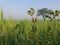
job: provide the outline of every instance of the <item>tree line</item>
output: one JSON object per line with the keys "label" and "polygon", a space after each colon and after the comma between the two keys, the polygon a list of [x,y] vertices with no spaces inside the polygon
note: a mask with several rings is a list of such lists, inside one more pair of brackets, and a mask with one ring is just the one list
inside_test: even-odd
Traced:
{"label": "tree line", "polygon": [[[42,16],[45,21],[47,17],[49,20],[56,20],[56,19],[59,15],[60,14],[60,11],[59,10],[52,10],[52,9],[48,9],[48,8],[42,8],[42,9],[39,9],[37,10],[37,16]],[[31,15],[31,16],[34,15],[35,12],[35,9],[34,8],[30,8],[30,10],[28,10],[28,14]],[[58,19],[57,20],[58,20]]]}

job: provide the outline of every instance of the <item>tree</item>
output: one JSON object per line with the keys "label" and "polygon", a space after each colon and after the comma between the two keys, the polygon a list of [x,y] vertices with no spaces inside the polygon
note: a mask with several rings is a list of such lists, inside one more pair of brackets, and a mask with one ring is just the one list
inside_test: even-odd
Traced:
{"label": "tree", "polygon": [[[33,42],[33,45],[38,45],[38,37],[36,24],[37,17],[34,15],[35,11],[33,8],[30,8],[30,10],[28,10],[28,14],[32,17],[32,31],[29,36],[32,38],[29,39],[34,39],[32,40],[36,43],[34,44]],[[32,34],[34,36],[30,36]],[[30,40],[30,42],[31,42],[31,41]]]}
{"label": "tree", "polygon": [[50,9],[46,8],[43,8],[37,11],[37,16],[41,16],[39,15],[43,16],[44,21],[46,19],[44,18],[49,18],[50,20],[54,20],[56,16],[57,17],[59,15],[60,11],[56,10],[54,11]]}
{"label": "tree", "polygon": [[56,10],[55,11],[51,10],[48,11],[52,21],[53,20],[56,18],[54,17],[57,17],[60,13],[60,11]]}
{"label": "tree", "polygon": [[35,11],[33,8],[30,8],[30,10],[28,10],[28,14],[31,16],[34,15]]}
{"label": "tree", "polygon": [[37,16],[40,16],[41,15],[45,21],[45,16],[49,16],[47,15],[48,13],[48,8],[41,8],[43,9],[39,9],[37,12]]}
{"label": "tree", "polygon": [[35,12],[36,11],[32,8],[31,7],[29,11],[28,9],[28,14],[32,17],[32,21],[33,23],[36,22],[37,18],[34,14]]}
{"label": "tree", "polygon": [[52,20],[52,19],[54,15],[54,11],[50,9],[49,8],[48,13],[50,17],[49,19]]}

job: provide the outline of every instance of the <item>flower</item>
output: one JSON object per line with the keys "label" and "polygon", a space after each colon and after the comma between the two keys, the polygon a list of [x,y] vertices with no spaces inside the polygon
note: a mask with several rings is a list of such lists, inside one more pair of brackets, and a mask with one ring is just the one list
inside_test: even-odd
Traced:
{"label": "flower", "polygon": [[36,22],[37,17],[34,15],[32,15],[32,21],[35,22]]}

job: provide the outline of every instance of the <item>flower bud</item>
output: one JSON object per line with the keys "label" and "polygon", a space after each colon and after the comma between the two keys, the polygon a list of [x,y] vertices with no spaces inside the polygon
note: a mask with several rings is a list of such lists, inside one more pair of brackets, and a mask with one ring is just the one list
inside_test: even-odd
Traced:
{"label": "flower bud", "polygon": [[36,22],[37,17],[34,15],[32,15],[32,21],[35,22]]}

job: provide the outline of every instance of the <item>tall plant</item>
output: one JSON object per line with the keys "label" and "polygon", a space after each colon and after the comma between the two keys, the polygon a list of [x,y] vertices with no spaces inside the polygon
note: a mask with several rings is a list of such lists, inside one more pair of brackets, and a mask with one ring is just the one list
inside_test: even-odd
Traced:
{"label": "tall plant", "polygon": [[[33,44],[31,45],[38,45],[38,37],[37,32],[36,21],[37,17],[34,15],[35,11],[33,8],[30,8],[30,10],[28,10],[28,14],[32,17],[32,31],[30,35],[31,38],[33,38],[29,41],[32,42],[31,40],[33,40]],[[31,36],[32,35],[34,36]],[[36,43],[35,44],[35,42],[36,42]]]}

